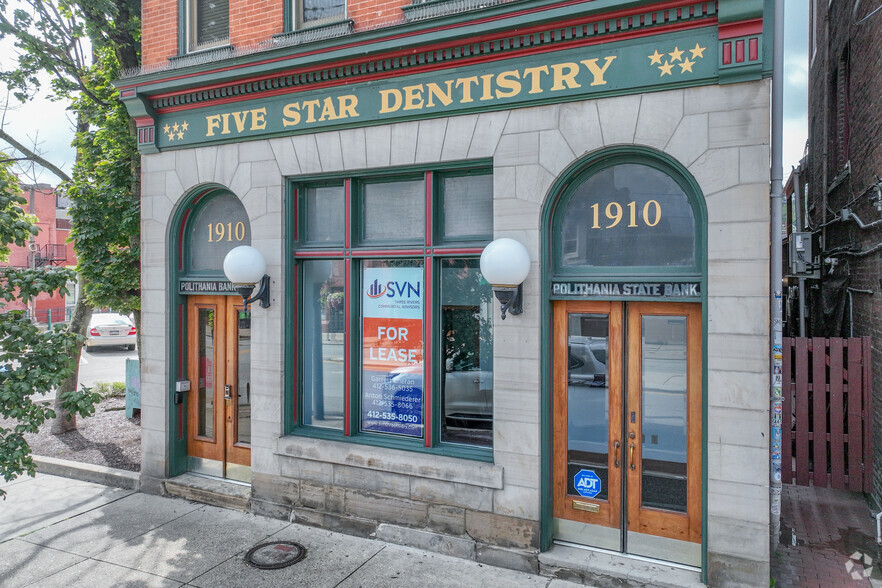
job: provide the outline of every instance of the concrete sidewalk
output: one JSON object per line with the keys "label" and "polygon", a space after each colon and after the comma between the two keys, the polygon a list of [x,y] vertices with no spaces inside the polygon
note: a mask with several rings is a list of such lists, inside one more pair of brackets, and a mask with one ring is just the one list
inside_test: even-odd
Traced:
{"label": "concrete sidewalk", "polygon": [[[37,478],[24,477],[1,486],[9,495],[0,505],[0,586],[82,587],[127,586],[269,587],[274,586],[343,587],[429,586],[438,587],[546,587],[561,588],[578,586],[566,581],[484,565],[470,561],[368,539],[364,539],[231,510],[38,473]],[[244,554],[255,545],[272,540],[297,542],[308,548],[306,559],[280,570],[260,570],[244,564]]]}

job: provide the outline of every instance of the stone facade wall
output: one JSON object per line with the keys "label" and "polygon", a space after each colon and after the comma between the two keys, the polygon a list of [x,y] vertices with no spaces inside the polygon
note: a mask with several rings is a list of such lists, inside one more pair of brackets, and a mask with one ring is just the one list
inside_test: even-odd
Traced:
{"label": "stone facade wall", "polygon": [[[712,585],[768,583],[768,415],[769,325],[768,282],[769,83],[765,81],[723,86],[712,86],[339,131],[161,153],[143,157],[143,262],[142,410],[144,487],[155,487],[167,474],[167,273],[169,221],[182,196],[209,181],[227,187],[242,200],[252,222],[253,245],[264,253],[273,282],[273,307],[253,313],[252,428],[253,507],[257,511],[326,526],[524,569],[533,569],[539,544],[541,415],[540,261],[541,207],[556,177],[577,158],[608,145],[644,145],[663,151],[683,164],[697,180],[706,198],[708,212],[707,399],[707,492],[709,569]],[[494,237],[512,237],[525,244],[534,262],[524,287],[524,313],[512,320],[494,322],[494,464],[295,436],[281,437],[283,346],[283,234],[283,177],[465,160],[492,157],[494,180]]]}

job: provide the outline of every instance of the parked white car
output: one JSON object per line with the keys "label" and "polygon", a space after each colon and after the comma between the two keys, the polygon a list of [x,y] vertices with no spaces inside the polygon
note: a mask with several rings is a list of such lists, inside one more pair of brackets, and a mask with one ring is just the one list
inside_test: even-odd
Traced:
{"label": "parked white car", "polygon": [[84,348],[88,351],[98,347],[107,347],[122,346],[129,350],[134,350],[136,345],[136,328],[129,318],[123,315],[115,313],[93,313],[90,321]]}

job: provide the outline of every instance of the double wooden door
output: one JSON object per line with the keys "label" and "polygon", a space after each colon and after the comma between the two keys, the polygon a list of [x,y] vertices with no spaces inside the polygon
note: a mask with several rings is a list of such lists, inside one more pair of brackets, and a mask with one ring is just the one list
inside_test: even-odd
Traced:
{"label": "double wooden door", "polygon": [[563,301],[554,303],[554,362],[553,493],[554,530],[556,539],[700,566],[701,518],[701,450],[702,428],[701,305],[688,303]]}
{"label": "double wooden door", "polygon": [[187,400],[188,455],[189,470],[249,482],[250,477],[251,405],[251,324],[250,311],[243,311],[241,298],[237,296],[193,296],[188,299],[188,377],[191,384]]}

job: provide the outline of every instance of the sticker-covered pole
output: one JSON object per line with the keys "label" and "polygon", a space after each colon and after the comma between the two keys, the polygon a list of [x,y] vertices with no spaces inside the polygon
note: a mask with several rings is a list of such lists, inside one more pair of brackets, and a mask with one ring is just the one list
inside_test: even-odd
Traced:
{"label": "sticker-covered pole", "polygon": [[771,378],[770,413],[770,543],[773,554],[779,540],[780,526],[782,479],[781,465],[782,449],[783,394],[782,389],[782,291],[783,287],[782,264],[782,214],[783,192],[782,146],[783,98],[783,56],[784,0],[776,0],[774,15],[772,98],[771,178],[770,193],[770,239],[771,341],[770,374]]}

